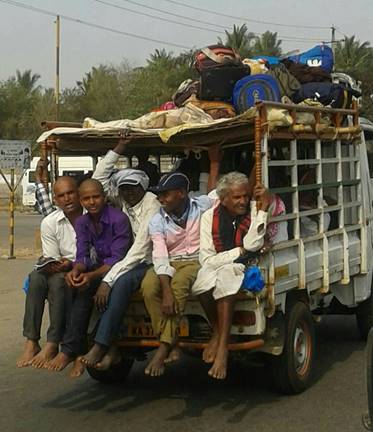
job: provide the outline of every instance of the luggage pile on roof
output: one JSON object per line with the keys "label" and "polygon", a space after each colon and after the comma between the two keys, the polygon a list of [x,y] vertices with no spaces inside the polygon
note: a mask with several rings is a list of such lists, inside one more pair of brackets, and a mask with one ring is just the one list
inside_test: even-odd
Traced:
{"label": "luggage pile on roof", "polygon": [[[36,141],[43,142],[53,135],[62,136],[76,135],[81,137],[114,136],[124,133],[146,138],[159,137],[165,143],[185,130],[205,131],[209,129],[226,129],[254,122],[255,112],[254,107],[257,101],[268,101],[307,106],[327,106],[333,108],[350,108],[353,99],[362,100],[359,84],[346,74],[332,72],[334,63],[333,54],[331,48],[323,44],[316,46],[310,50],[301,54],[284,58],[261,56],[243,59],[233,49],[220,45],[214,45],[203,48],[196,54],[194,65],[199,74],[199,80],[189,79],[181,83],[173,95],[171,100],[134,120],[126,119],[111,121],[102,123],[89,117],[84,120],[83,127],[57,127],[43,133]],[[271,108],[268,113],[268,127],[286,127],[294,124],[311,125],[316,121],[312,114],[298,113],[295,121],[285,109]],[[326,127],[331,123],[328,115],[321,117],[321,121]]]}
{"label": "luggage pile on roof", "polygon": [[195,60],[195,66],[200,76],[198,81],[188,80],[182,82],[170,101],[158,108],[159,110],[180,107],[190,103],[202,109],[214,119],[229,118],[242,113],[254,105],[258,101],[270,101],[288,103],[299,103],[305,101],[317,102],[324,106],[328,106],[332,108],[350,108],[352,100],[361,96],[358,84],[345,74],[337,73],[332,73],[334,64],[333,52],[326,44],[316,46],[310,50],[301,54],[282,58],[263,56],[258,56],[248,59],[242,59],[233,49],[220,45],[214,45],[201,49],[197,54]]}

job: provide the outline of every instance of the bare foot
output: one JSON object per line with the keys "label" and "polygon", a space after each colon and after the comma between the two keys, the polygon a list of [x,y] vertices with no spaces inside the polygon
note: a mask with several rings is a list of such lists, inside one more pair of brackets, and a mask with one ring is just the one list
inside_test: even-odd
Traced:
{"label": "bare foot", "polygon": [[60,352],[57,356],[52,359],[46,366],[46,370],[47,369],[51,371],[62,371],[67,365],[73,361],[73,358],[69,356],[62,352]]}
{"label": "bare foot", "polygon": [[116,345],[112,345],[107,353],[102,359],[101,361],[96,364],[96,368],[100,370],[107,370],[113,365],[119,364],[122,360],[122,356],[117,346]]}
{"label": "bare foot", "polygon": [[218,332],[214,332],[210,340],[205,348],[204,348],[202,356],[204,362],[207,363],[213,363],[215,359],[218,348],[219,340],[219,336]]}
{"label": "bare foot", "polygon": [[208,374],[213,378],[221,380],[226,378],[227,372],[228,348],[223,348],[225,349],[219,349],[216,355],[213,365],[209,371]]}
{"label": "bare foot", "polygon": [[170,350],[170,345],[162,342],[161,343],[155,354],[145,370],[145,374],[154,377],[163,375],[165,367],[164,366],[164,362],[167,357],[168,357]]}
{"label": "bare foot", "polygon": [[81,362],[80,358],[76,359],[75,360],[69,374],[70,378],[77,378],[81,376],[82,376],[86,369],[86,365]]}
{"label": "bare foot", "polygon": [[34,368],[41,368],[45,367],[47,363],[51,361],[58,353],[58,345],[59,344],[48,342],[46,344],[38,354],[34,356],[30,363]]}
{"label": "bare foot", "polygon": [[181,351],[179,347],[175,346],[171,349],[171,350],[168,356],[164,361],[165,364],[170,364],[168,363],[176,362],[180,359],[181,355]]}
{"label": "bare foot", "polygon": [[81,362],[87,366],[92,367],[96,367],[99,362],[103,359],[107,351],[107,347],[99,344],[95,343],[89,352],[83,356],[79,357],[80,362]]}
{"label": "bare foot", "polygon": [[20,357],[18,358],[17,363],[16,362],[18,368],[26,367],[30,365],[31,364],[31,360],[36,356],[41,349],[41,348],[38,342],[36,341],[31,340],[27,340],[25,344],[24,350]]}

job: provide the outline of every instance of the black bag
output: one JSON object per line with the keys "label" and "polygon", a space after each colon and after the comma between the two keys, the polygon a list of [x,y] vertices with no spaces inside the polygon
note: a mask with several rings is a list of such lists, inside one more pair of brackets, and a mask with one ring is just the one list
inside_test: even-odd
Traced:
{"label": "black bag", "polygon": [[324,83],[316,82],[318,83],[309,83],[301,85],[300,90],[294,94],[293,99],[294,103],[298,103],[306,99],[311,99],[316,100],[325,105],[329,105],[333,108],[349,108],[351,104],[352,96],[351,92],[341,85],[340,84]]}
{"label": "black bag", "polygon": [[233,92],[233,89],[236,82],[245,76],[250,75],[250,68],[242,64],[239,66],[221,66],[214,68],[206,69],[201,71],[199,98],[205,100],[212,100],[231,101]]}

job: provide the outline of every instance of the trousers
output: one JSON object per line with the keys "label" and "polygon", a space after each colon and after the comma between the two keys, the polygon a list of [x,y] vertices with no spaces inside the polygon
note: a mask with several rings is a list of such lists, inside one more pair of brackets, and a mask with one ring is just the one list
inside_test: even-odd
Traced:
{"label": "trousers", "polygon": [[148,270],[141,284],[141,289],[145,305],[150,316],[154,333],[159,336],[161,342],[172,344],[176,337],[180,318],[185,308],[186,300],[191,291],[191,288],[196,278],[200,265],[198,261],[187,260],[174,261],[169,263],[177,270],[171,280],[171,289],[177,306],[178,314],[173,316],[164,316],[161,311],[162,299],[162,291],[158,275],[155,273],[153,267]]}
{"label": "trousers", "polygon": [[65,329],[66,317],[66,296],[68,289],[64,279],[65,273],[57,273],[49,275],[34,270],[29,276],[29,288],[26,296],[25,309],[23,324],[23,334],[27,339],[38,341],[40,338],[40,334],[45,304],[46,299],[48,302],[50,323],[47,332],[47,341],[58,344],[61,340]]}
{"label": "trousers", "polygon": [[81,289],[69,288],[68,293],[67,320],[66,330],[63,337],[61,345],[61,352],[73,358],[86,352],[87,346],[87,331],[93,305],[93,298],[101,282],[101,279],[97,279],[90,284],[87,289]]}
{"label": "trousers", "polygon": [[129,304],[132,295],[140,286],[142,280],[149,266],[147,263],[140,263],[131,270],[125,273],[118,278],[111,289],[107,310],[101,316],[95,338],[95,342],[105,346],[110,346],[119,333],[123,318]]}

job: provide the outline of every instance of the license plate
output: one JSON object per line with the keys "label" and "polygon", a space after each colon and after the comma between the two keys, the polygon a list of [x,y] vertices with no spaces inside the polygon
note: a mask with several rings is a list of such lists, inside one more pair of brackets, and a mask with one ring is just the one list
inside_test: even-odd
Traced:
{"label": "license plate", "polygon": [[[128,323],[128,337],[137,338],[153,338],[155,337],[151,323],[147,322],[141,320],[141,321],[136,320],[136,322],[132,321]],[[189,322],[187,317],[182,317],[177,332],[179,337],[189,337]]]}
{"label": "license plate", "polygon": [[128,337],[139,338],[153,338],[155,337],[151,323],[141,322],[143,323],[129,323],[128,326]]}

